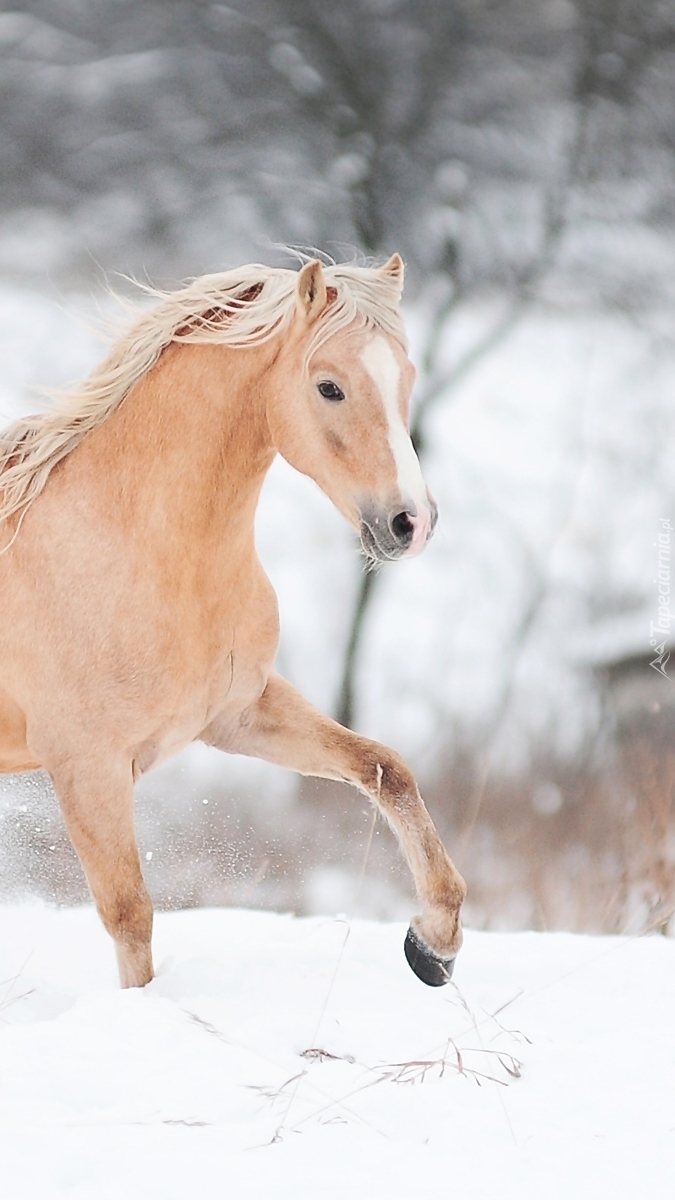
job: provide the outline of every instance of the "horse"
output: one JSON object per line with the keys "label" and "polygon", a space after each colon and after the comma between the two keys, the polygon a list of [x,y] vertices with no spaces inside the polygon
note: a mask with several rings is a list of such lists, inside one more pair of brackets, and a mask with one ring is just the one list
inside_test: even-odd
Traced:
{"label": "horse", "polygon": [[397,753],[323,716],[273,669],[280,631],[276,595],[255,553],[254,516],[263,480],[277,453],[318,484],[359,534],[364,552],[373,564],[417,555],[429,541],[438,515],[408,433],[408,406],[414,379],[400,308],[404,269],[399,254],[381,266],[325,265],[315,258],[296,269],[252,265],[199,278],[140,313],[94,374],[46,413],[17,420],[0,437],[0,772],[47,771],[100,917],[115,944],[121,987],[142,987],[152,979],[152,903],[143,878],[134,830],[133,786],[140,776],[196,739],[230,753],[253,756],[301,773],[354,784],[390,823],[411,871],[421,910],[411,921],[403,947],[410,966],[422,981],[436,987],[449,980],[462,939],[460,912],[466,889],[432,822],[411,771]]}

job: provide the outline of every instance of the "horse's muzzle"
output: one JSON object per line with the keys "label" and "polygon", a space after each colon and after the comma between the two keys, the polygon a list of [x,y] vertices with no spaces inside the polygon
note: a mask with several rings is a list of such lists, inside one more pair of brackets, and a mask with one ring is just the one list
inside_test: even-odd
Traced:
{"label": "horse's muzzle", "polygon": [[415,506],[411,505],[409,509],[394,509],[390,513],[364,508],[361,514],[360,536],[363,548],[367,556],[378,561],[394,560],[404,556],[413,557],[421,552],[432,534],[437,521],[438,511],[434,501],[429,500],[429,505],[418,512]]}

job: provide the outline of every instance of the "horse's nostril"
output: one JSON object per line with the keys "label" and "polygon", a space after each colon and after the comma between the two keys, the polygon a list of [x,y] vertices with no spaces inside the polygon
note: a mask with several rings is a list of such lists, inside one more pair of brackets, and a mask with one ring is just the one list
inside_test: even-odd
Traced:
{"label": "horse's nostril", "polygon": [[414,532],[414,527],[413,522],[409,513],[404,511],[392,517],[390,524],[391,531],[399,543],[403,545],[408,545],[412,540]]}

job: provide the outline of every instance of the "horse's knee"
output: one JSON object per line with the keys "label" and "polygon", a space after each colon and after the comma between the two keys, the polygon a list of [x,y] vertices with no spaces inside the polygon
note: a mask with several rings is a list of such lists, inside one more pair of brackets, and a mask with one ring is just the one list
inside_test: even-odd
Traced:
{"label": "horse's knee", "polygon": [[133,946],[149,944],[152,936],[153,908],[149,895],[144,887],[139,887],[131,891],[118,891],[113,895],[97,900],[97,907],[104,926],[115,942],[122,945]]}
{"label": "horse's knee", "polygon": [[154,976],[151,947],[153,912],[151,900],[144,888],[138,888],[132,893],[118,894],[103,902],[99,901],[97,907],[105,928],[114,940],[121,986],[125,988],[145,986]]}
{"label": "horse's knee", "polygon": [[400,755],[384,746],[361,739],[357,748],[358,772],[362,787],[385,809],[407,800],[417,801],[420,796],[414,775]]}

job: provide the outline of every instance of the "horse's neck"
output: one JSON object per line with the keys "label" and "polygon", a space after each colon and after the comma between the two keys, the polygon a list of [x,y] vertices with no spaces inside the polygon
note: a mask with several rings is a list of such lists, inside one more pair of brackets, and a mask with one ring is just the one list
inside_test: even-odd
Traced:
{"label": "horse's neck", "polygon": [[248,351],[221,346],[174,346],[163,351],[160,359],[113,414],[80,445],[79,467],[89,477],[79,482],[96,491],[103,509],[116,515],[112,517],[161,553],[160,545],[195,545],[194,553],[220,553],[219,546],[252,545],[252,529],[259,491],[275,454],[267,422],[264,379],[275,352],[267,346]]}
{"label": "horse's neck", "polygon": [[226,524],[230,540],[240,527],[250,533],[260,488],[275,454],[267,424],[264,379],[275,352],[268,345],[249,351],[218,345],[173,345],[164,351],[155,367],[137,384],[113,418],[117,463],[135,507],[141,506],[151,519],[154,512],[159,523],[174,522],[189,530],[209,532],[215,537]]}

